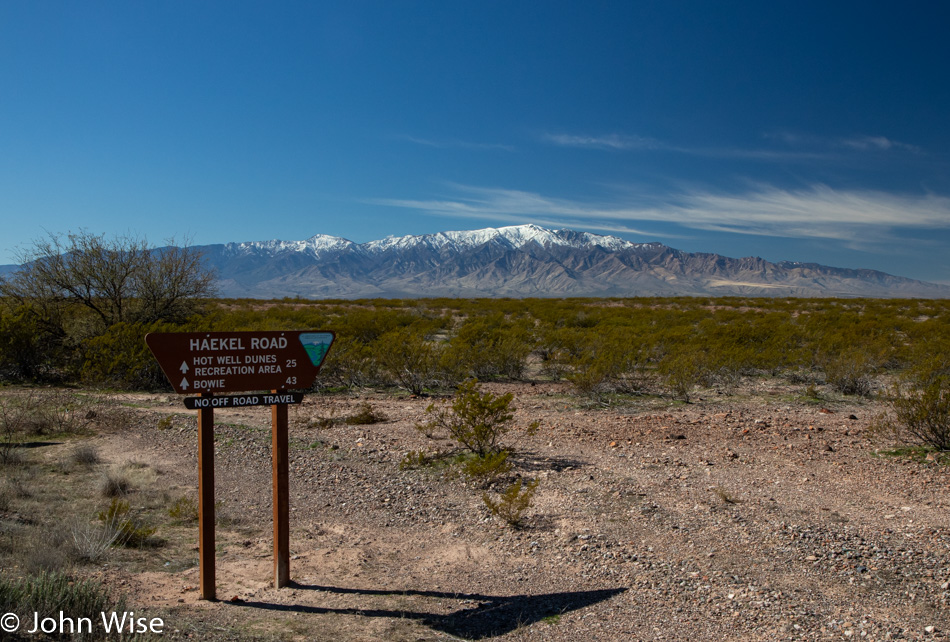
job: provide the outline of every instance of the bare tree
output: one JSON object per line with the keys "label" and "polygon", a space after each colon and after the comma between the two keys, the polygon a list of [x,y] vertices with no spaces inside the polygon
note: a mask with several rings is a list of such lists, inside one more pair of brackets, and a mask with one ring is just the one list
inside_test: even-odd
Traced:
{"label": "bare tree", "polygon": [[196,299],[214,295],[214,275],[202,266],[200,253],[188,247],[150,248],[144,239],[128,236],[111,238],[81,231],[68,234],[65,239],[55,234],[38,241],[17,256],[21,269],[0,283],[0,294],[18,303],[29,305],[48,323],[56,325],[65,307],[80,306],[91,311],[106,329],[119,322],[179,321],[188,316]]}

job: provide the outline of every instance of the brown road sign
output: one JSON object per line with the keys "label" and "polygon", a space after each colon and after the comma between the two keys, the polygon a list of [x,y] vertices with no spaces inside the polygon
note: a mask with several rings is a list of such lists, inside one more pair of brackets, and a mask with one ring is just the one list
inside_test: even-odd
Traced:
{"label": "brown road sign", "polygon": [[311,386],[334,339],[333,332],[313,331],[248,331],[234,332],[151,333],[146,336],[146,343],[174,388],[180,394],[238,392],[260,390],[304,389]]}

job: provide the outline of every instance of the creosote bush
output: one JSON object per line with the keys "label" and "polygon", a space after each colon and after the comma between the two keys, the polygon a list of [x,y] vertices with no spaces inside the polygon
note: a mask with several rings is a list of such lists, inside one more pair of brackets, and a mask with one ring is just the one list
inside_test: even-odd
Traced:
{"label": "creosote bush", "polygon": [[132,516],[130,506],[128,502],[113,498],[108,509],[97,513],[97,518],[109,529],[113,530],[117,533],[114,540],[116,544],[132,548],[140,548],[153,543],[152,537],[157,529],[143,524]]}
{"label": "creosote bush", "polygon": [[879,422],[880,426],[895,436],[898,440],[931,447],[939,451],[950,451],[950,378],[943,376],[932,377],[929,382],[919,382],[914,386],[909,387],[895,386],[889,401],[890,411]]}
{"label": "creosote bush", "polygon": [[520,477],[516,482],[507,488],[499,497],[497,501],[493,500],[488,493],[483,493],[483,502],[493,515],[502,519],[511,526],[516,527],[521,525],[524,515],[531,506],[534,495],[539,484],[539,479],[533,479],[523,486],[523,481]]}
{"label": "creosote bush", "polygon": [[[513,413],[510,407],[514,396],[510,393],[497,396],[488,391],[481,393],[476,379],[469,379],[459,386],[450,406],[431,404],[426,408],[426,414],[431,417],[429,421],[416,427],[427,435],[446,433],[462,447],[480,457],[497,454],[502,451],[501,440],[512,428]],[[528,434],[532,434],[538,427],[538,422],[534,422],[527,427]]]}
{"label": "creosote bush", "polygon": [[168,515],[173,519],[179,522],[188,523],[193,523],[198,521],[199,517],[199,508],[197,502],[189,497],[183,496],[173,502],[168,511]]}
{"label": "creosote bush", "polygon": [[512,470],[513,465],[508,459],[510,453],[506,450],[502,450],[496,453],[492,453],[482,456],[470,456],[462,465],[462,472],[469,478],[480,483],[483,487],[487,487]]}

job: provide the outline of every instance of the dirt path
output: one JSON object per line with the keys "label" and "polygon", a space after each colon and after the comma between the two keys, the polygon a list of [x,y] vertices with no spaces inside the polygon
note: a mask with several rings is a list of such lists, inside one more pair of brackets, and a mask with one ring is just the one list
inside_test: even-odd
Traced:
{"label": "dirt path", "polygon": [[[615,410],[583,410],[559,385],[490,385],[490,389],[514,392],[520,423],[541,419],[538,435],[519,441],[516,473],[542,481],[524,528],[516,531],[488,515],[478,488],[434,470],[399,470],[404,453],[432,445],[414,428],[430,399],[313,396],[291,412],[291,588],[272,589],[269,412],[265,409],[241,409],[217,414],[217,493],[225,519],[218,531],[218,603],[197,600],[198,568],[172,571],[198,555],[190,546],[157,551],[144,570],[108,569],[103,576],[141,607],[163,611],[171,632],[226,639],[409,640],[484,639],[515,640],[613,640],[946,639],[950,632],[950,468],[876,456],[867,429],[877,409],[868,402],[815,406],[777,394]],[[130,429],[98,439],[109,461],[137,458],[162,469],[162,483],[177,492],[194,492],[197,477],[195,421],[176,398],[150,397],[137,413],[144,419]],[[307,427],[310,418],[349,415],[366,400],[390,419],[370,426]],[[172,413],[163,430],[156,418]]]}

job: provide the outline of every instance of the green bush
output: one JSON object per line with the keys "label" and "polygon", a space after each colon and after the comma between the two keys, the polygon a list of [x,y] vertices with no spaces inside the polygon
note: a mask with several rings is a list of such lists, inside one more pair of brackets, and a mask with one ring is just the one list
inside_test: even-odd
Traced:
{"label": "green bush", "polygon": [[707,373],[704,361],[706,356],[700,351],[691,353],[684,350],[680,350],[664,359],[659,366],[659,370],[664,379],[666,385],[674,397],[678,397],[688,404],[690,400],[690,395],[694,387],[700,384]]}
{"label": "green bush", "polygon": [[39,316],[28,306],[20,306],[10,309],[0,304],[0,380],[17,381],[34,381],[52,378],[57,371],[57,363],[62,352],[62,337],[40,323]]}
{"label": "green bush", "polygon": [[60,610],[71,618],[89,618],[93,623],[91,635],[84,633],[71,635],[73,639],[107,638],[106,633],[94,624],[100,620],[100,613],[113,611],[122,612],[126,610],[124,598],[115,599],[106,588],[97,582],[90,580],[75,579],[67,575],[56,573],[45,573],[20,579],[0,577],[0,612],[17,614],[22,622],[32,622],[34,612],[49,617],[56,617]]}
{"label": "green bush", "polygon": [[485,380],[498,377],[514,380],[524,379],[528,358],[535,348],[535,342],[529,322],[508,320],[500,312],[485,317],[470,319],[463,324],[449,342],[445,358],[451,363],[456,364],[463,375]]}
{"label": "green bush", "polygon": [[154,543],[152,537],[157,529],[142,524],[131,515],[130,506],[128,502],[113,498],[109,506],[106,510],[97,513],[97,517],[107,528],[116,532],[115,543],[124,546],[132,548],[140,548]]}
{"label": "green bush", "polygon": [[526,511],[531,507],[533,498],[539,483],[537,479],[530,481],[527,485],[523,485],[523,481],[520,477],[516,482],[507,488],[499,497],[497,501],[493,500],[488,493],[483,493],[483,502],[493,515],[502,519],[510,525],[516,527],[520,526]]}
{"label": "green bush", "polygon": [[145,343],[145,335],[151,332],[171,331],[173,327],[166,324],[123,323],[112,325],[104,334],[92,338],[85,342],[83,351],[84,359],[82,370],[82,379],[89,383],[105,385],[134,390],[155,390],[168,389],[169,385],[156,360]]}
{"label": "green bush", "polygon": [[193,523],[198,521],[199,517],[199,508],[197,502],[189,497],[183,496],[175,500],[169,508],[168,513],[169,517],[179,522],[186,523]]}
{"label": "green bush", "polygon": [[431,464],[438,456],[421,451],[409,451],[401,461],[399,466],[400,470],[411,470],[423,468]]}
{"label": "green bush", "polygon": [[374,344],[374,355],[384,370],[395,384],[413,394],[422,395],[427,388],[439,387],[440,380],[440,352],[438,346],[413,330],[403,329],[385,334]]}
{"label": "green bush", "polygon": [[889,404],[891,413],[882,418],[882,425],[900,440],[931,447],[940,451],[950,451],[950,378],[941,376],[909,388],[897,386],[893,389]]}
{"label": "green bush", "polygon": [[502,450],[496,453],[489,453],[481,456],[475,455],[465,460],[462,466],[463,473],[470,479],[477,481],[485,488],[512,470],[512,463],[508,461],[509,451]]}
{"label": "green bush", "polygon": [[874,365],[870,357],[864,352],[857,350],[851,350],[827,359],[823,365],[826,381],[835,391],[845,395],[870,396],[874,388],[873,372]]}
{"label": "green bush", "polygon": [[[471,378],[460,385],[449,407],[430,404],[425,411],[432,418],[427,422],[416,427],[425,434],[446,433],[463,448],[481,457],[498,453],[502,451],[501,440],[512,428],[513,413],[510,407],[514,396],[510,393],[498,396],[488,392],[480,392],[477,381]],[[527,429],[530,434],[536,429],[538,424],[534,422]]]}

